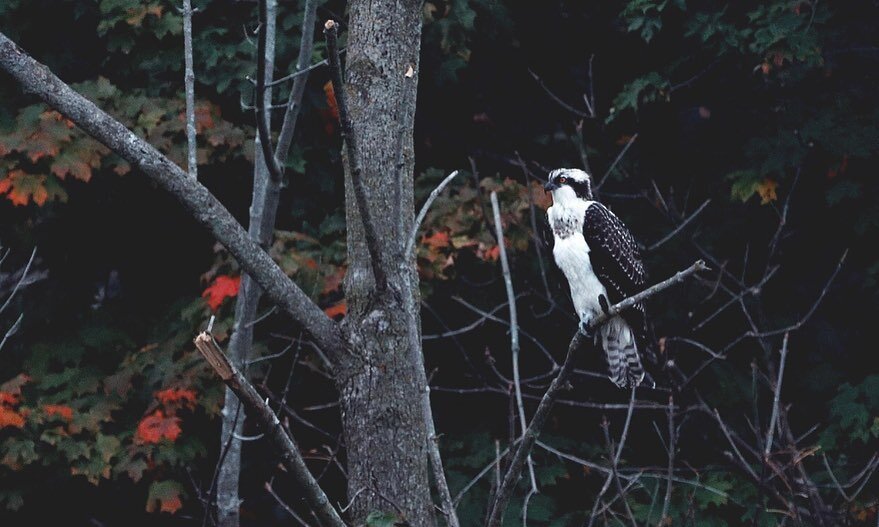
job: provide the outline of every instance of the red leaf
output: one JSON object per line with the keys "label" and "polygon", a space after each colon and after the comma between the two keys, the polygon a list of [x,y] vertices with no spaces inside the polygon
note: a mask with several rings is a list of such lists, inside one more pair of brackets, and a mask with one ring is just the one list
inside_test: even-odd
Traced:
{"label": "red leaf", "polygon": [[450,245],[450,239],[448,233],[442,231],[438,231],[430,236],[423,236],[422,242],[429,246],[430,248],[435,249],[447,247]]}
{"label": "red leaf", "polygon": [[338,316],[344,316],[347,311],[347,307],[346,303],[343,299],[342,301],[330,307],[324,309],[324,311],[329,317],[334,318]]}
{"label": "red leaf", "polygon": [[73,410],[71,407],[64,405],[60,405],[48,404],[43,406],[44,412],[49,416],[57,416],[69,422],[73,420]]}
{"label": "red leaf", "polygon": [[23,428],[25,423],[24,416],[15,410],[4,406],[0,406],[0,429],[7,427]]}
{"label": "red leaf", "polygon": [[178,388],[169,388],[155,393],[157,399],[164,405],[168,406],[181,405],[189,407],[190,409],[194,408],[196,401],[196,394],[192,389]]}
{"label": "red leaf", "polygon": [[213,311],[217,311],[225,299],[229,297],[236,297],[240,288],[241,276],[233,277],[225,275],[220,275],[215,278],[212,284],[202,293],[202,297],[206,299],[207,302]]}
{"label": "red leaf", "polygon": [[163,439],[167,439],[172,442],[176,440],[182,431],[179,425],[180,419],[175,416],[166,416],[161,409],[157,409],[153,413],[146,416],[142,419],[138,425],[135,437],[140,443],[151,444],[157,444]]}

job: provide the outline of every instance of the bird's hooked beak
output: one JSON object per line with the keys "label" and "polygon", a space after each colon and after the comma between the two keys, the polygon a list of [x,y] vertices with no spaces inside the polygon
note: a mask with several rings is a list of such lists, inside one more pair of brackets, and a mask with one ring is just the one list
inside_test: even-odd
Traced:
{"label": "bird's hooked beak", "polygon": [[558,189],[559,187],[556,183],[551,180],[550,180],[544,185],[544,189],[547,193],[548,192]]}

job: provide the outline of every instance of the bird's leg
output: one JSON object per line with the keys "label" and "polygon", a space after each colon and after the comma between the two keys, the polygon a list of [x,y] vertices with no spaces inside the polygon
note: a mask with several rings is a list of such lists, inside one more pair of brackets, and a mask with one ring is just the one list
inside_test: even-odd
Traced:
{"label": "bird's leg", "polygon": [[606,296],[602,294],[600,294],[598,298],[599,304],[603,311],[605,315],[609,315],[609,310],[610,308],[608,300]]}
{"label": "bird's leg", "polygon": [[590,328],[590,324],[593,318],[593,314],[590,312],[584,312],[580,314],[579,332],[589,339],[594,339],[595,335],[595,332],[593,328]]}

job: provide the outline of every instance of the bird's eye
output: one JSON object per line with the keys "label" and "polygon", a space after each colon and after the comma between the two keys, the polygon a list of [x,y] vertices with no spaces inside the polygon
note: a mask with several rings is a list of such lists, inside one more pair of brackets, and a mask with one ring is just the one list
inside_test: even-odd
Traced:
{"label": "bird's eye", "polygon": [[560,177],[558,180],[560,184],[564,184],[567,183],[567,178],[565,177]]}

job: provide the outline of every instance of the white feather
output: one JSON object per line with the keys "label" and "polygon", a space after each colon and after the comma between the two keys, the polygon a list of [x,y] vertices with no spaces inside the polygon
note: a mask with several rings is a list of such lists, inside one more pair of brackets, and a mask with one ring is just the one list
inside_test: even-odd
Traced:
{"label": "white feather", "polygon": [[554,234],[553,254],[556,263],[565,275],[570,286],[572,299],[576,312],[582,321],[586,322],[600,312],[599,295],[607,295],[606,289],[595,274],[589,256],[590,249],[582,233],[585,213],[594,202],[579,199],[570,187],[564,186],[553,191],[553,206],[547,210],[548,218]]}

